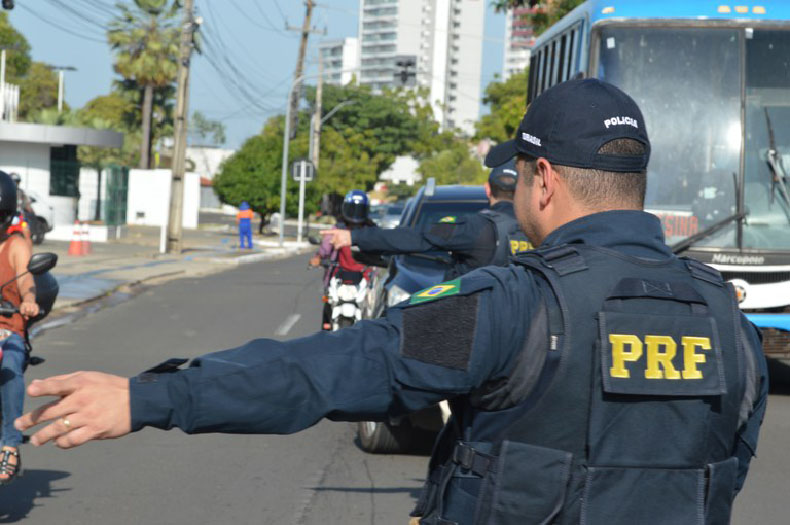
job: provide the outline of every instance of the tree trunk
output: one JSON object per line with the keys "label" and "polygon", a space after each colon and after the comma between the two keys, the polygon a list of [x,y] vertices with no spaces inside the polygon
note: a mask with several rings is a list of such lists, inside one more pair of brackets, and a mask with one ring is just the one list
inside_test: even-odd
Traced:
{"label": "tree trunk", "polygon": [[144,94],[142,112],[142,120],[140,158],[140,169],[151,169],[151,127],[153,107],[153,85],[146,85],[144,89]]}
{"label": "tree trunk", "polygon": [[95,215],[94,219],[97,221],[101,221],[101,206],[102,202],[101,185],[101,181],[102,177],[101,176],[102,170],[101,166],[96,168],[97,176],[97,191],[96,206]]}

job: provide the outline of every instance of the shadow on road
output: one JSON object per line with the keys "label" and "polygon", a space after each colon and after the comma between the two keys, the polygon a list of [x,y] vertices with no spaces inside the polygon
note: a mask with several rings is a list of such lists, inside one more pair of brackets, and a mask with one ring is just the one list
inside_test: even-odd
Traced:
{"label": "shadow on road", "polygon": [[47,470],[23,470],[23,475],[8,486],[0,487],[0,523],[15,523],[25,519],[36,504],[36,499],[53,497],[53,493],[67,491],[71,489],[51,489],[51,483],[70,476],[70,472]]}
{"label": "shadow on road", "polygon": [[373,494],[398,494],[403,493],[407,494],[414,500],[418,499],[421,491],[421,487],[418,488],[412,487],[344,487],[320,486],[322,487],[312,487],[311,490],[318,492],[331,492]]}
{"label": "shadow on road", "polygon": [[772,394],[783,395],[790,395],[790,364],[776,359],[768,359],[767,361],[769,374],[770,392]]}

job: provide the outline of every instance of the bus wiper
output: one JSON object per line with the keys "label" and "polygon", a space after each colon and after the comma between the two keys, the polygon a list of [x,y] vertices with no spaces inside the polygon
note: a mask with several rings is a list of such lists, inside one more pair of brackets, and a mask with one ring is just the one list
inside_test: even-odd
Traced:
{"label": "bus wiper", "polygon": [[671,246],[673,253],[678,254],[686,250],[696,243],[713,235],[731,223],[742,220],[746,217],[747,213],[737,213],[713,224],[699,232]]}
{"label": "bus wiper", "polygon": [[785,183],[786,173],[784,169],[782,157],[779,153],[776,144],[774,131],[767,107],[764,108],[769,136],[769,148],[767,152],[767,163],[772,175],[771,182],[771,190],[770,203],[772,204],[774,201],[776,187],[778,186],[781,194],[786,204],[790,206],[790,198],[787,187]]}

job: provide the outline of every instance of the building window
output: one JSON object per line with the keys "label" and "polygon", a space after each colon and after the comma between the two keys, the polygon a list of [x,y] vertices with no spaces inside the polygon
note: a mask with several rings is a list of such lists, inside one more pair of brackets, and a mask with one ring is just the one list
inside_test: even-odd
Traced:
{"label": "building window", "polygon": [[72,145],[68,145],[60,147],[50,147],[50,196],[79,197],[79,181],[80,165],[77,159],[77,147]]}

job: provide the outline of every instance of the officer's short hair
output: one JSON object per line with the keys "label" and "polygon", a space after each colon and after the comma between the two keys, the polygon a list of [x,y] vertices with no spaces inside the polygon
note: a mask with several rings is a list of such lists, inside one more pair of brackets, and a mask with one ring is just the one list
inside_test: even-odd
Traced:
{"label": "officer's short hair", "polygon": [[[567,183],[570,191],[574,198],[587,207],[593,209],[608,208],[613,206],[643,209],[646,189],[647,175],[646,170],[638,172],[620,172],[572,167],[553,164],[553,168]],[[598,150],[598,154],[621,155],[625,156],[630,155],[638,156],[645,154],[645,147],[641,142],[631,139],[616,139],[605,144]],[[536,173],[536,159],[519,155],[527,162],[528,168],[527,172],[533,177]]]}
{"label": "officer's short hair", "polygon": [[498,200],[514,201],[514,191],[508,191],[501,188],[494,184],[490,184],[490,189],[492,197]]}

